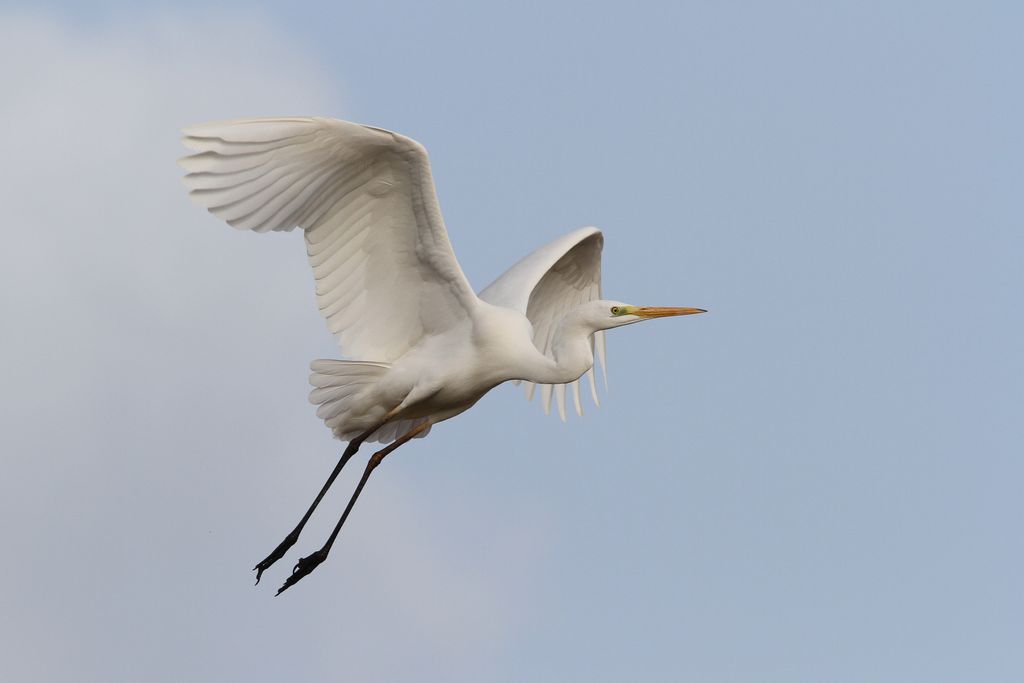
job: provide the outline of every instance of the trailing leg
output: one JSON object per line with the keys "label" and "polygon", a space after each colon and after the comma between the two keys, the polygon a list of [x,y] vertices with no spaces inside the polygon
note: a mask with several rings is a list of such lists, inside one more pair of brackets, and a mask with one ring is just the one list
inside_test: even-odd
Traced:
{"label": "trailing leg", "polygon": [[345,522],[370,475],[385,457],[399,447],[430,427],[431,422],[425,422],[418,425],[386,447],[372,455],[356,488],[340,519],[325,544],[319,550],[308,556],[301,558],[295,566],[292,573],[277,592],[278,595],[296,583],[311,572],[326,559],[342,527]]}
{"label": "trailing leg", "polygon": [[311,505],[297,525],[271,553],[253,568],[257,572],[256,583],[258,584],[264,571],[270,567],[286,553],[297,541],[302,530],[314,511],[345,465],[358,450],[361,445],[378,427],[374,427],[349,442],[337,464]]}

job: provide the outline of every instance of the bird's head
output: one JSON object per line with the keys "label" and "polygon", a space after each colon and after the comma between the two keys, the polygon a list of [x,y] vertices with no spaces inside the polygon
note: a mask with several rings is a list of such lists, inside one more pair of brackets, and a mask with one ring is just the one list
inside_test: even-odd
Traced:
{"label": "bird's head", "polygon": [[612,300],[596,300],[580,306],[580,312],[584,320],[596,330],[604,330],[652,319],[704,313],[705,309],[680,307],[647,307],[635,306]]}

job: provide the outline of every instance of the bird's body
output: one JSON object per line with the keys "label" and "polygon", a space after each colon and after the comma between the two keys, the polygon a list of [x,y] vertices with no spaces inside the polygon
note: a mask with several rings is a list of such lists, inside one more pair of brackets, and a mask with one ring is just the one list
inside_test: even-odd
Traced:
{"label": "bird's body", "polygon": [[[335,433],[345,441],[387,418],[378,438],[376,432],[369,440],[389,441],[391,425],[428,419],[432,425],[450,418],[469,408],[494,387],[509,380],[523,380],[538,383],[564,384],[577,380],[593,366],[594,360],[587,333],[578,334],[577,344],[570,338],[558,349],[562,351],[560,363],[539,352],[533,342],[533,328],[526,316],[516,311],[481,301],[461,325],[424,338],[420,344],[389,365],[379,364],[380,371],[364,390],[345,402],[344,417],[336,421]],[[314,372],[314,384],[327,383],[332,374]],[[314,392],[311,397],[317,404],[332,394]],[[331,361],[314,362],[314,369],[332,367]],[[335,360],[333,367],[340,370],[350,363]],[[332,415],[327,409],[320,416],[330,420]],[[390,415],[384,406],[395,406]]]}
{"label": "bird's body", "polygon": [[[345,402],[344,417],[338,420],[334,432],[342,439],[361,433],[388,418],[381,430],[382,438],[371,436],[369,440],[387,441],[389,425],[428,419],[433,424],[455,416],[473,405],[492,388],[508,380],[524,378],[525,370],[539,353],[531,342],[529,320],[517,312],[481,302],[460,325],[424,337],[422,342],[392,363],[379,365],[380,371],[361,393]],[[311,396],[315,403],[330,394],[325,393]],[[331,368],[329,362],[321,362],[313,368]],[[340,369],[348,364],[340,360],[334,367]],[[322,417],[329,416],[329,411],[323,411]]]}
{"label": "bird's body", "polygon": [[387,454],[412,438],[425,436],[433,425],[464,412],[495,386],[510,380],[525,381],[529,397],[539,384],[546,411],[553,397],[564,420],[567,386],[571,391],[576,411],[582,415],[579,381],[587,373],[596,403],[595,355],[604,363],[604,330],[652,318],[697,313],[702,309],[636,307],[600,298],[600,259],[604,237],[595,227],[575,230],[530,253],[478,294],[473,291],[458,264],[444,228],[424,147],[409,138],[381,129],[331,119],[279,118],[210,123],[186,129],[185,144],[197,152],[182,160],[192,198],[235,227],[260,232],[302,228],[317,285],[318,304],[344,351],[358,360],[319,360],[312,363],[310,400],[335,436],[350,443],[341,460],[298,528],[256,569],[260,573],[280,558],[291,545],[339,471],[365,440],[390,443],[373,457],[344,515],[323,550],[300,561],[283,590],[310,572],[325,556],[374,466]]}

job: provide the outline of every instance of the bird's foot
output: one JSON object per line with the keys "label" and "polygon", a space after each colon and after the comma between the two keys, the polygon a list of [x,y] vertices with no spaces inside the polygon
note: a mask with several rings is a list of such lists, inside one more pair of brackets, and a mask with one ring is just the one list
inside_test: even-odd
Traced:
{"label": "bird's foot", "polygon": [[253,570],[257,572],[256,584],[258,584],[264,571],[274,564],[278,560],[297,542],[299,535],[299,530],[297,529],[291,532],[267,557],[256,565]]}
{"label": "bird's foot", "polygon": [[323,548],[306,557],[301,558],[294,567],[292,573],[275,595],[279,595],[284,591],[291,587],[304,577],[309,574],[321,563],[327,558],[327,550]]}

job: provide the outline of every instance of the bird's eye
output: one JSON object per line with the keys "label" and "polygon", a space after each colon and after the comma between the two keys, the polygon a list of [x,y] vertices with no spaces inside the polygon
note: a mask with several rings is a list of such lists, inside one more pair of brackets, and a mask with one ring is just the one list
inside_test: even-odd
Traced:
{"label": "bird's eye", "polygon": [[618,315],[620,312],[620,307],[614,305],[611,309],[611,314],[614,315]]}

